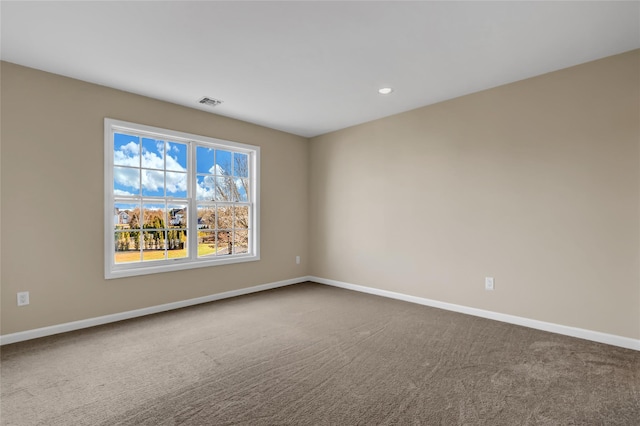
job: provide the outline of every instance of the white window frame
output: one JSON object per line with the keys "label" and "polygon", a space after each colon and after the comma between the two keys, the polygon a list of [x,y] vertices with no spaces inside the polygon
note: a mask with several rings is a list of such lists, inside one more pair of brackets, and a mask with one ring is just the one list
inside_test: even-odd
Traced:
{"label": "white window frame", "polygon": [[[176,131],[112,119],[105,117],[104,122],[104,215],[104,252],[105,279],[110,279],[198,268],[260,260],[260,225],[260,147]],[[187,257],[178,259],[169,259],[115,264],[114,217],[114,207],[116,202],[123,202],[121,197],[114,194],[114,136],[116,132],[145,136],[161,140],[169,140],[187,144],[187,200]],[[216,149],[224,149],[247,154],[249,166],[249,188],[248,201],[237,204],[244,205],[249,204],[249,240],[248,253],[205,257],[198,257],[198,218],[197,205],[205,203],[196,199],[196,161],[195,154],[197,146],[204,146]],[[170,197],[148,198],[140,196],[141,202],[174,202]]]}

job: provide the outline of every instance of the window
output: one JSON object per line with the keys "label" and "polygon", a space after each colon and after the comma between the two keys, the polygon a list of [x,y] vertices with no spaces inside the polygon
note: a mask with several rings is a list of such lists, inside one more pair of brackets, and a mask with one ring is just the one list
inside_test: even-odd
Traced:
{"label": "window", "polygon": [[259,260],[259,147],[114,120],[105,118],[105,279],[249,261]]}

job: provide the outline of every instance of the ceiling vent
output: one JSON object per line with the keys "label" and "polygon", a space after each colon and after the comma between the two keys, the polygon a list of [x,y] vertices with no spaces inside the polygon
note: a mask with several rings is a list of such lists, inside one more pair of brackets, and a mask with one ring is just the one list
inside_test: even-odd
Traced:
{"label": "ceiling vent", "polygon": [[213,107],[220,105],[223,101],[216,99],[208,97],[203,97],[203,98],[199,100],[199,103]]}

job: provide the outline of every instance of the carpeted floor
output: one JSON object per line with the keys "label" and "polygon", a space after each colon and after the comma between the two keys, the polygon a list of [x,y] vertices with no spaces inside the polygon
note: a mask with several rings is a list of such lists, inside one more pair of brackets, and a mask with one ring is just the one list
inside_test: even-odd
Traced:
{"label": "carpeted floor", "polygon": [[2,347],[1,352],[1,425],[420,425],[640,425],[640,352],[619,348],[403,302],[311,283],[307,283]]}

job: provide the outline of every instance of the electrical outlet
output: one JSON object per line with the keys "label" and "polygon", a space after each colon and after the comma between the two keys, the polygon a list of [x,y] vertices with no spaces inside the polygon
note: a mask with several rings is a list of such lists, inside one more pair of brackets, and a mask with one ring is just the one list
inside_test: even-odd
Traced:
{"label": "electrical outlet", "polygon": [[494,278],[492,277],[485,277],[485,290],[491,291],[494,290]]}
{"label": "electrical outlet", "polygon": [[296,256],[295,261],[296,259],[296,264],[300,264],[301,261],[300,256]]}
{"label": "electrical outlet", "polygon": [[20,306],[29,305],[29,292],[18,292],[17,295],[17,305]]}

